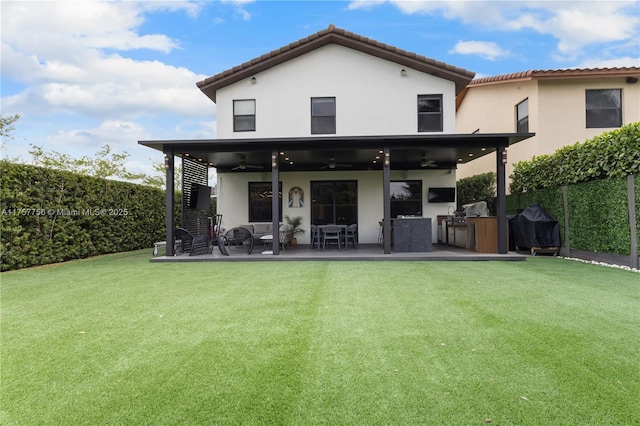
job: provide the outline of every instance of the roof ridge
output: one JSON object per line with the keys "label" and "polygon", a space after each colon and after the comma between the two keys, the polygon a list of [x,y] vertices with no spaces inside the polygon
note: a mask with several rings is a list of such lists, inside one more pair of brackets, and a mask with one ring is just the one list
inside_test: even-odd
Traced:
{"label": "roof ridge", "polygon": [[[407,51],[343,29],[331,24],[328,27],[274,50],[229,69],[220,72],[197,83],[197,86],[215,102],[215,90],[220,87],[238,81],[250,72],[257,73],[278,64],[308,52],[325,44],[335,43],[371,54],[387,60],[403,63],[407,66],[423,67],[423,72],[431,72],[440,76],[456,82],[457,91],[461,90],[473,77],[475,73],[416,53]],[[225,85],[221,83],[223,79],[228,80]]]}

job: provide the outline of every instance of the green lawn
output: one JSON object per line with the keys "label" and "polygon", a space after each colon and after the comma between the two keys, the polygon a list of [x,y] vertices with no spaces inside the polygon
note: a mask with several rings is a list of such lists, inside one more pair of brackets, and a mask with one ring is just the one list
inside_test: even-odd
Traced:
{"label": "green lawn", "polygon": [[525,262],[351,262],[149,263],[147,250],[1,274],[1,377],[0,424],[5,425],[206,425],[214,424],[335,425],[479,425],[489,421],[498,425],[640,425],[640,275],[632,272],[549,257],[530,258]]}

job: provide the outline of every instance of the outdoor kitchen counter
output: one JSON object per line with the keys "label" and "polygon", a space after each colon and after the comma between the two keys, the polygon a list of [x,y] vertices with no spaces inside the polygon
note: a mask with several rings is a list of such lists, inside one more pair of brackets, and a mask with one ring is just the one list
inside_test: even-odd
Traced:
{"label": "outdoor kitchen counter", "polygon": [[482,253],[498,253],[497,240],[497,217],[491,216],[486,217],[467,217],[465,223],[447,224],[446,243],[452,245]]}
{"label": "outdoor kitchen counter", "polygon": [[431,218],[417,217],[399,217],[394,219],[393,240],[395,252],[432,252],[432,231]]}

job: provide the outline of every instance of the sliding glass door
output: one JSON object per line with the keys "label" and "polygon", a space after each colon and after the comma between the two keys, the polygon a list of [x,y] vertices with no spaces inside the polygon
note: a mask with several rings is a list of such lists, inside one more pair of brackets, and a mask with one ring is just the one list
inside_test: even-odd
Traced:
{"label": "sliding glass door", "polygon": [[311,196],[312,200],[311,213],[311,218],[312,224],[321,225],[332,223],[339,224],[357,224],[357,180],[350,181],[311,181]]}

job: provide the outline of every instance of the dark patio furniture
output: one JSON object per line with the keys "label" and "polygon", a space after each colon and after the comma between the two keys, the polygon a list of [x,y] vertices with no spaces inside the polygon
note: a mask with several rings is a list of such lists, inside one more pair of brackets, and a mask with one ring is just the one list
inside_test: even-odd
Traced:
{"label": "dark patio furniture", "polygon": [[226,232],[224,236],[226,241],[230,247],[239,248],[243,248],[247,250],[247,254],[251,254],[254,244],[254,240],[253,236],[249,230],[245,228],[241,227],[236,227],[238,228],[233,228]]}
{"label": "dark patio furniture", "polygon": [[[190,256],[208,253],[210,253],[212,249],[210,242],[210,235],[201,235],[195,236],[188,230],[178,227],[175,232],[176,245],[177,247],[176,254],[189,253]],[[180,242],[178,245],[178,239]]]}
{"label": "dark patio furniture", "polygon": [[218,248],[222,255],[229,256],[229,254],[226,248],[226,247],[228,243],[224,235],[218,235],[216,239]]}

